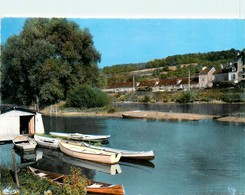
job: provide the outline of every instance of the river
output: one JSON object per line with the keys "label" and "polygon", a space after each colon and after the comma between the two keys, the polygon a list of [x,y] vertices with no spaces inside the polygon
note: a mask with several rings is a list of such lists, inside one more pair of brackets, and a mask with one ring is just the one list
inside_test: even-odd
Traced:
{"label": "river", "polygon": [[113,103],[113,105],[120,108],[124,108],[127,110],[136,110],[157,111],[163,112],[184,113],[192,113],[196,114],[213,115],[226,115],[241,116],[245,116],[245,104],[202,104],[204,103],[198,104],[192,104],[194,103],[188,104],[180,104],[160,103],[162,104],[156,103],[151,103],[147,104],[139,103]]}
{"label": "river", "polygon": [[133,150],[148,150],[153,149],[155,156],[153,161],[144,163],[136,162],[127,162],[123,161],[114,167],[117,171],[111,172],[112,166],[91,164],[85,161],[75,160],[58,151],[39,148],[37,151],[43,155],[42,158],[31,166],[49,171],[64,173],[69,173],[70,166],[80,166],[87,177],[94,180],[115,184],[123,184],[125,191],[127,195],[147,195],[152,194],[156,195],[191,194],[245,194],[245,135],[244,126],[228,123],[217,122],[212,120],[207,120],[180,122],[164,121],[114,119],[108,118],[64,117],[52,117],[44,116],[43,118],[46,131],[78,132],[85,133],[111,135],[110,142],[106,145],[109,147]]}

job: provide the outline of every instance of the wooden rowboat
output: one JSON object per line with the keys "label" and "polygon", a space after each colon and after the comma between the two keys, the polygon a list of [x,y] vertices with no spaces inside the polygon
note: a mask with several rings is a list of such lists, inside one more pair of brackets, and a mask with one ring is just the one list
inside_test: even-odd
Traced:
{"label": "wooden rowboat", "polygon": [[101,149],[87,147],[84,143],[80,142],[80,143],[65,141],[61,140],[63,141],[60,141],[59,146],[61,151],[66,154],[73,157],[91,161],[103,163],[108,164],[114,164],[118,163],[121,157],[121,155],[120,153],[110,152],[105,151]]}
{"label": "wooden rowboat", "polygon": [[109,152],[121,153],[121,158],[133,159],[138,160],[152,160],[154,159],[154,155],[153,150],[147,151],[130,151],[117,149],[109,148],[105,147],[95,146],[88,144],[84,143],[84,145],[85,145],[89,148],[94,148],[103,150]]}
{"label": "wooden rowboat", "polygon": [[38,145],[38,146],[48,148],[55,149],[59,148],[59,144],[60,140],[55,138],[42,136],[38,135],[34,135],[34,138]]}
{"label": "wooden rowboat", "polygon": [[[106,183],[94,181],[92,180],[87,180],[88,184],[88,186],[86,186],[86,190],[87,192],[103,194],[107,194],[122,195],[124,194],[124,190],[122,185],[114,185]],[[66,185],[63,183],[63,179],[64,179],[68,176],[66,175],[55,173],[50,172],[37,169],[29,166],[28,168],[27,166],[27,170],[31,171],[33,174],[38,176],[41,178],[45,178],[49,179],[53,182],[57,183],[59,185]]]}
{"label": "wooden rowboat", "polygon": [[54,132],[50,132],[50,136],[51,135],[55,137],[60,137],[68,139],[79,140],[84,141],[101,142],[108,142],[108,140],[110,137],[110,135],[92,135],[86,134],[74,133],[70,133]]}
{"label": "wooden rowboat", "polygon": [[37,144],[35,140],[27,136],[20,135],[18,136],[13,139],[13,143],[16,148],[24,151],[25,152],[34,151],[36,147]]}
{"label": "wooden rowboat", "polygon": [[148,118],[147,115],[133,114],[122,114],[122,117],[125,119],[147,119]]}

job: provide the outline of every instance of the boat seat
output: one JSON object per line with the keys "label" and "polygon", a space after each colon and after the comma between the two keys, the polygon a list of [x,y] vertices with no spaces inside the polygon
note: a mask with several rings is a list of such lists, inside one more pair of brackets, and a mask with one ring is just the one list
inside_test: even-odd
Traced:
{"label": "boat seat", "polygon": [[88,188],[99,188],[103,186],[102,184],[95,183],[93,184],[86,187]]}

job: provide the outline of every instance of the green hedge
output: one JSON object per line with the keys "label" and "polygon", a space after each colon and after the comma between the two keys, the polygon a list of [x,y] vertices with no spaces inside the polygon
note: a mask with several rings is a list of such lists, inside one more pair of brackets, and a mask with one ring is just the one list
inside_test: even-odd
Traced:
{"label": "green hedge", "polygon": [[105,106],[109,104],[110,100],[109,96],[102,92],[87,85],[83,85],[77,87],[73,90],[68,93],[67,95],[66,102],[66,106],[71,107],[86,108],[90,108],[101,107]]}

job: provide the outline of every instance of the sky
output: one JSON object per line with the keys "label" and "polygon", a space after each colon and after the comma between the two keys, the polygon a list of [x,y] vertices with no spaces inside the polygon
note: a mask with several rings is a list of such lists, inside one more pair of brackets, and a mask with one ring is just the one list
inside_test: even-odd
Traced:
{"label": "sky", "polygon": [[[100,68],[117,64],[136,63],[146,62],[150,60],[164,58],[168,56],[180,54],[194,53],[215,51],[228,50],[232,48],[242,50],[245,46],[245,21],[241,19],[75,19],[71,18],[69,19],[79,24],[80,28],[88,28],[93,37],[95,47],[101,54],[101,62],[98,64]],[[1,41],[3,45],[9,37],[15,34],[19,34],[23,27],[26,18],[2,18],[1,35]]]}

